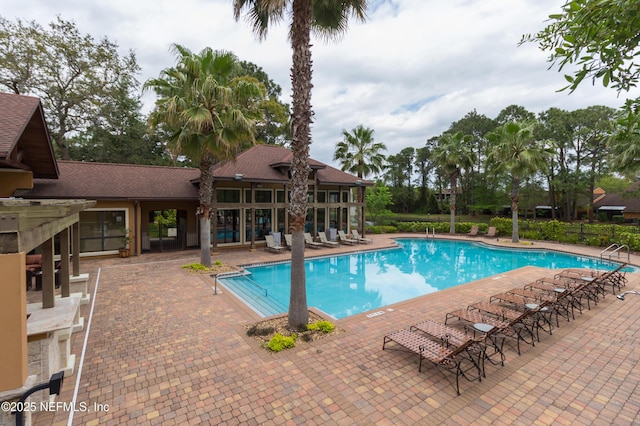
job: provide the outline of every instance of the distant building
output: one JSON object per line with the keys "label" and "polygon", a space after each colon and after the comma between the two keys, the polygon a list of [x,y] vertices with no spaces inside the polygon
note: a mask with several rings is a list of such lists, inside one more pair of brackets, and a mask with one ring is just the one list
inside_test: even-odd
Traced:
{"label": "distant building", "polygon": [[622,216],[623,222],[638,222],[640,215],[640,181],[634,183],[626,190],[620,194],[608,194],[601,188],[594,189],[594,208],[600,217],[601,214],[609,220],[613,220],[614,216]]}

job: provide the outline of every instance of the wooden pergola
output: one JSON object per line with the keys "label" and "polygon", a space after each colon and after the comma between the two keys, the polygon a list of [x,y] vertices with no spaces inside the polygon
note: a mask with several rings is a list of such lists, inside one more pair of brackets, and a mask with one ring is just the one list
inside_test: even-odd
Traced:
{"label": "wooden pergola", "polygon": [[74,276],[79,275],[79,230],[78,225],[80,212],[95,205],[95,201],[79,200],[44,200],[0,199],[0,254],[10,254],[30,251],[38,247],[42,249],[42,297],[43,309],[54,307],[55,300],[54,238],[59,235],[60,241],[60,275],[61,297],[69,297],[69,278],[70,252],[72,256],[72,271]]}

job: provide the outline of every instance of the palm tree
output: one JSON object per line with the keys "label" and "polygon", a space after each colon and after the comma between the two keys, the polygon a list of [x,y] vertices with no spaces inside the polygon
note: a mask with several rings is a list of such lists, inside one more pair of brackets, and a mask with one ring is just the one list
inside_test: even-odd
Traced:
{"label": "palm tree", "polygon": [[312,29],[324,38],[332,38],[344,33],[347,29],[348,17],[352,15],[361,20],[365,20],[366,0],[346,0],[338,2],[331,0],[233,0],[235,20],[239,20],[242,10],[247,10],[247,17],[259,39],[264,39],[270,26],[281,21],[287,16],[292,16],[289,37],[293,53],[291,73],[292,89],[292,140],[291,147],[293,155],[291,171],[290,228],[292,236],[291,283],[288,323],[292,328],[302,328],[308,324],[308,311],[306,299],[306,280],[304,266],[304,223],[307,212],[308,180],[310,169],[308,162],[310,139],[310,130],[313,114],[311,103],[312,73],[311,46],[310,37]]}
{"label": "palm tree", "polygon": [[150,118],[151,123],[169,131],[171,148],[178,154],[187,156],[199,163],[200,177],[198,214],[200,219],[201,264],[211,268],[210,238],[210,217],[214,194],[212,167],[216,162],[232,159],[247,142],[254,142],[253,100],[261,100],[264,94],[262,87],[246,79],[234,79],[238,70],[238,59],[232,53],[205,48],[197,55],[177,43],[171,47],[177,58],[176,66],[162,71],[159,78],[147,80],[144,85],[143,90],[153,89],[159,97]]}
{"label": "palm tree", "polygon": [[[333,159],[342,163],[342,170],[355,174],[360,178],[365,178],[370,175],[380,173],[384,167],[385,156],[380,152],[387,149],[384,143],[374,142],[373,134],[375,130],[359,125],[353,129],[351,133],[345,130],[342,131],[343,136],[343,140],[337,143]],[[363,204],[364,196],[364,187],[360,186],[358,189],[358,202]],[[360,215],[360,233],[364,235],[363,206]]]}
{"label": "palm tree", "polygon": [[450,188],[450,234],[455,234],[455,219],[457,184],[463,170],[471,168],[477,159],[476,155],[473,151],[470,143],[472,139],[472,135],[464,135],[461,131],[454,134],[445,133],[438,139],[438,143],[433,153],[433,160],[443,171],[449,178]]}
{"label": "palm tree", "polygon": [[351,133],[345,130],[342,131],[343,137],[343,141],[337,143],[333,159],[342,163],[342,170],[356,175],[360,178],[365,178],[370,175],[379,173],[384,168],[385,156],[380,152],[387,149],[384,143],[374,142],[373,134],[375,130],[359,125],[353,129]]}
{"label": "palm tree", "polygon": [[547,141],[535,140],[534,131],[537,121],[531,120],[523,122],[508,122],[487,135],[488,140],[493,144],[487,158],[487,167],[496,174],[509,174],[511,182],[510,195],[512,210],[512,240],[515,244],[519,241],[518,228],[518,213],[520,184],[522,180],[539,172],[545,173],[548,167],[548,161],[554,153]]}

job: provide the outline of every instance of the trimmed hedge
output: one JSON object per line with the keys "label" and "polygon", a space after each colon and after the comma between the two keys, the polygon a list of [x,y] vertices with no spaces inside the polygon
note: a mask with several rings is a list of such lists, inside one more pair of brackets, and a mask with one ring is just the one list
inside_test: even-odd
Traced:
{"label": "trimmed hedge", "polygon": [[[554,241],[572,244],[580,244],[599,247],[608,247],[611,243],[626,244],[633,251],[640,251],[640,227],[636,226],[632,227],[613,224],[572,224],[555,220],[543,221],[518,220],[518,230],[522,239]],[[395,226],[367,226],[367,232],[375,234],[400,232],[405,233],[416,233],[425,234],[428,227],[430,234],[434,228],[436,233],[445,234],[449,232],[449,222],[400,222]],[[512,231],[512,219],[495,217],[491,219],[490,223],[455,222],[455,233],[460,234],[469,233],[472,226],[478,226],[480,234],[486,233],[489,226],[496,227],[497,235],[506,238],[511,237]]]}

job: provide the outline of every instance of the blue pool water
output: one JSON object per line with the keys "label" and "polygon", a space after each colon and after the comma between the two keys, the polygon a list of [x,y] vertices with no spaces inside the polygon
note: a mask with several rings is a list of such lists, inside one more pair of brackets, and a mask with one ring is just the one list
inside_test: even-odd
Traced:
{"label": "blue pool water", "polygon": [[[521,250],[498,248],[475,242],[443,240],[397,239],[399,248],[370,251],[306,260],[307,305],[316,307],[338,319],[371,310],[472,281],[527,266],[535,266],[554,269],[577,268],[614,269],[617,265],[589,257],[539,250]],[[288,308],[290,275],[290,262],[246,268],[250,275],[219,279],[220,283],[242,299],[258,313],[265,316],[286,312]]]}

